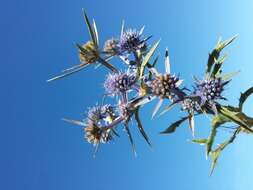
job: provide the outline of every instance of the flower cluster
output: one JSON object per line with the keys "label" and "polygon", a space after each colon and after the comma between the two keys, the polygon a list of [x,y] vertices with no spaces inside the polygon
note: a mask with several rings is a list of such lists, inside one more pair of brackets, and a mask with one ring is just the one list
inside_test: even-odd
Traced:
{"label": "flower cluster", "polygon": [[[159,40],[150,46],[147,43],[150,38],[143,35],[144,27],[139,30],[133,29],[126,29],[123,22],[120,36],[107,39],[102,49],[100,46],[96,23],[90,23],[90,22],[85,12],[84,16],[90,35],[90,40],[82,46],[77,44],[81,63],[66,70],[60,75],[47,81],[51,81],[65,77],[77,72],[89,65],[93,65],[97,64],[102,65],[109,70],[104,83],[105,94],[108,98],[104,98],[101,105],[97,105],[89,109],[86,118],[80,121],[76,120],[64,119],[66,121],[83,127],[86,140],[95,146],[97,151],[98,145],[102,143],[109,143],[115,136],[119,136],[116,130],[120,127],[124,128],[134,151],[134,141],[130,129],[129,121],[135,121],[133,126],[136,126],[147,143],[151,146],[150,141],[142,125],[139,112],[142,107],[153,100],[158,98],[158,102],[153,111],[152,117],[154,117],[159,110],[164,100],[169,100],[170,104],[166,106],[160,115],[165,114],[173,105],[179,105],[182,111],[187,114],[179,120],[171,124],[162,134],[168,134],[174,132],[185,120],[189,120],[189,126],[192,131],[193,136],[195,135],[194,120],[194,116],[204,114],[212,117],[211,130],[209,137],[204,139],[192,139],[193,142],[206,145],[207,156],[211,155],[212,161],[212,170],[216,164],[219,154],[228,144],[232,143],[239,132],[243,132],[252,133],[253,119],[242,112],[242,108],[245,101],[253,92],[253,88],[248,89],[246,92],[241,94],[240,102],[238,107],[221,105],[222,101],[227,99],[223,96],[224,88],[230,81],[234,73],[226,75],[221,74],[221,67],[227,56],[221,56],[221,51],[233,41],[235,37],[225,41],[219,41],[215,48],[209,55],[205,75],[201,81],[196,78],[193,84],[193,88],[189,89],[183,86],[183,80],[171,72],[171,68],[168,49],[166,49],[164,62],[165,66],[165,72],[159,73],[155,66],[158,62],[158,57],[153,59],[154,54],[159,44]],[[235,124],[233,136],[214,150],[213,145],[217,129],[228,122]],[[109,60],[116,59],[123,67],[116,68]],[[110,97],[113,103],[107,105],[105,101]]]}

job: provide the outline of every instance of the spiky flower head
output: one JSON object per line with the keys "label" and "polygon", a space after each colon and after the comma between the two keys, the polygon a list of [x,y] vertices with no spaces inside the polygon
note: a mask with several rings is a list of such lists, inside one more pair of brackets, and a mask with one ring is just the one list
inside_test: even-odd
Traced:
{"label": "spiky flower head", "polygon": [[92,120],[88,119],[86,123],[86,127],[84,128],[85,136],[85,137],[89,143],[92,143],[94,145],[98,145],[100,143],[106,143],[112,139],[111,130],[109,129],[104,128],[100,126]]}
{"label": "spiky flower head", "polygon": [[201,108],[198,102],[195,100],[191,98],[187,98],[183,99],[183,101],[181,101],[182,110],[192,111],[197,110],[195,111],[200,111],[201,109]]}
{"label": "spiky flower head", "polygon": [[195,84],[195,90],[193,94],[199,97],[200,99],[199,103],[201,107],[202,106],[205,106],[203,105],[212,103],[220,99],[226,99],[220,95],[223,92],[224,88],[225,85],[229,83],[229,81],[225,81],[221,79],[223,78],[215,78],[217,79],[211,78],[207,78],[209,79],[201,80],[197,81]]}
{"label": "spiky flower head", "polygon": [[97,61],[99,57],[99,55],[98,51],[95,46],[93,42],[91,41],[89,41],[81,47],[79,47],[79,56],[81,61],[88,64],[91,63],[93,63]]}
{"label": "spiky flower head", "polygon": [[179,78],[174,75],[167,74],[163,75],[160,74],[152,81],[151,82],[149,85],[151,89],[152,94],[161,98],[162,99],[166,98],[170,99],[174,99],[174,96],[177,95],[179,88],[178,88],[182,81],[183,80],[179,80]]}
{"label": "spiky flower head", "polygon": [[145,40],[142,40],[141,38],[142,34],[142,30],[140,31],[138,31],[134,29],[128,29],[127,31],[123,32],[122,36],[120,37],[119,44],[118,46],[121,53],[126,52],[130,53],[130,52],[138,50],[146,47],[146,45]]}
{"label": "spiky flower head", "polygon": [[105,42],[104,49],[105,52],[110,55],[117,55],[119,52],[118,43],[119,45],[119,40],[118,40],[114,38],[113,38],[111,39],[110,39]]}
{"label": "spiky flower head", "polygon": [[104,84],[104,86],[106,90],[110,95],[114,95],[125,92],[131,89],[132,87],[136,82],[136,78],[134,75],[126,73],[122,73],[120,72],[118,73],[113,73],[108,74],[108,75]]}
{"label": "spiky flower head", "polygon": [[99,123],[100,123],[100,121],[105,119],[109,116],[110,117],[114,117],[115,114],[112,106],[108,104],[107,105],[99,106],[95,106],[90,108],[88,112],[88,118],[94,122]]}

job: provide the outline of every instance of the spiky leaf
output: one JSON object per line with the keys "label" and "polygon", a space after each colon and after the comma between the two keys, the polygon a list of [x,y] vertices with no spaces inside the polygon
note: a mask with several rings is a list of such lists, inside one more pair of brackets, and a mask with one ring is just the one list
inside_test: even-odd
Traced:
{"label": "spiky leaf", "polygon": [[139,115],[139,107],[135,112],[135,120],[136,118],[138,128],[144,139],[145,139],[149,146],[152,146],[148,137],[148,136],[145,131],[142,125]]}
{"label": "spiky leaf", "polygon": [[207,63],[206,74],[210,73],[213,66],[218,59],[222,50],[227,46],[234,41],[237,36],[235,36],[227,40],[223,41],[221,41],[219,40],[215,48],[211,53],[212,54],[209,54],[208,62]]}
{"label": "spiky leaf", "polygon": [[217,74],[216,78],[217,76],[217,78],[220,77],[223,79],[221,80],[227,81],[231,79],[240,73],[240,71],[234,71],[236,72],[231,72],[223,75]]}
{"label": "spiky leaf", "polygon": [[185,121],[190,117],[187,116],[185,117],[184,117],[177,121],[171,124],[168,128],[161,132],[159,133],[162,134],[169,134],[175,132],[178,127]]}
{"label": "spiky leaf", "polygon": [[253,131],[247,124],[243,119],[243,118],[239,116],[243,116],[239,113],[241,112],[232,111],[234,110],[229,109],[229,107],[223,106],[221,106],[219,110],[220,113],[224,116],[231,120],[233,122],[239,125],[246,130],[252,132],[253,134]]}
{"label": "spiky leaf", "polygon": [[124,123],[125,130],[126,130],[129,140],[131,144],[132,149],[135,156],[136,156],[136,152],[134,143],[130,130],[128,126],[129,120],[128,118]]}
{"label": "spiky leaf", "polygon": [[151,48],[144,58],[141,64],[139,75],[139,78],[142,78],[144,74],[145,66],[146,68],[147,64],[151,58],[154,53],[160,42],[160,40],[156,42]]}
{"label": "spiky leaf", "polygon": [[219,126],[225,123],[231,121],[228,118],[221,114],[216,114],[218,115],[214,116],[212,120],[211,131],[208,137],[206,144],[206,154],[207,158],[210,152],[211,152],[215,137],[216,137],[217,129]]}
{"label": "spiky leaf", "polygon": [[98,48],[98,45],[96,40],[95,33],[90,22],[88,17],[84,9],[83,8],[83,13],[86,24],[90,35],[91,39],[93,42],[96,48]]}
{"label": "spiky leaf", "polygon": [[211,77],[215,77],[220,70],[222,65],[226,59],[227,57],[227,55],[225,55],[223,56],[216,61],[214,65],[214,67],[211,74]]}
{"label": "spiky leaf", "polygon": [[193,139],[192,142],[198,144],[203,145],[207,143],[207,139]]}
{"label": "spiky leaf", "polygon": [[239,110],[242,111],[243,105],[244,103],[251,94],[253,94],[253,87],[252,87],[248,89],[243,93],[241,95],[239,101]]}

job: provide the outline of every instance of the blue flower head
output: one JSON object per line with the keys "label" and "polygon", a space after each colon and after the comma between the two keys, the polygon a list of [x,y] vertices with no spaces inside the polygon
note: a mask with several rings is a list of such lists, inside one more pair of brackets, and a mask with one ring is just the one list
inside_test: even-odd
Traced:
{"label": "blue flower head", "polygon": [[108,75],[105,82],[104,81],[104,85],[106,92],[110,95],[117,95],[121,93],[124,93],[131,89],[136,82],[136,77],[133,75],[126,73],[118,72],[120,73],[112,73],[108,74]]}
{"label": "blue flower head", "polygon": [[134,51],[138,50],[145,47],[146,45],[145,40],[143,40],[141,39],[142,35],[142,30],[140,31],[138,31],[134,29],[128,29],[127,31],[123,32],[123,33],[120,38],[118,46],[119,48],[119,52],[123,53],[126,52],[130,53]]}

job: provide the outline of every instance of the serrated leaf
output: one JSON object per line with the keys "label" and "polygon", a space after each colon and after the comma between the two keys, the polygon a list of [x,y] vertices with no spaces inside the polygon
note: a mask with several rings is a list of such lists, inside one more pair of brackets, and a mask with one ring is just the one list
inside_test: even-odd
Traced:
{"label": "serrated leaf", "polygon": [[216,165],[217,165],[217,161],[219,156],[221,152],[220,150],[216,151],[211,152],[211,160],[212,158],[211,169],[209,175],[210,176],[211,176],[213,172]]}
{"label": "serrated leaf", "polygon": [[226,60],[227,56],[228,55],[225,55],[223,56],[218,60],[215,62],[214,67],[211,74],[211,77],[215,77],[220,70],[221,67],[225,60]]}
{"label": "serrated leaf", "polygon": [[239,110],[242,111],[243,105],[244,103],[251,94],[253,94],[253,87],[252,87],[248,89],[243,93],[241,95],[239,101]]}
{"label": "serrated leaf", "polygon": [[228,118],[221,114],[216,114],[218,115],[214,116],[212,120],[211,131],[208,137],[206,144],[206,156],[207,158],[210,152],[211,152],[215,137],[216,137],[217,129],[219,126],[225,123],[231,121]]}
{"label": "serrated leaf", "polygon": [[[149,69],[150,68],[154,68],[156,65],[158,61],[159,57],[159,55],[157,55],[152,65],[147,65]],[[153,72],[149,71],[149,77],[148,77],[151,81],[152,77],[152,73]]]}
{"label": "serrated leaf", "polygon": [[241,129],[237,128],[229,139],[223,143],[218,146],[218,148],[217,148],[213,151],[211,153],[211,157],[212,161],[210,173],[209,175],[211,176],[214,170],[221,152],[223,151],[221,150],[224,150],[226,146],[232,143],[235,139],[237,134],[238,134],[240,130]]}
{"label": "serrated leaf", "polygon": [[237,117],[242,115],[238,112],[235,112],[228,109],[229,108],[225,106],[221,106],[219,110],[220,113],[229,119],[233,122],[239,125],[243,128],[253,133],[253,130],[241,119],[243,118]]}
{"label": "serrated leaf", "polygon": [[159,133],[162,134],[169,134],[175,132],[178,127],[185,121],[190,117],[187,116],[185,117],[184,117],[177,121],[171,124],[168,128],[161,132]]}
{"label": "serrated leaf", "polygon": [[224,48],[230,44],[236,39],[238,35],[236,35],[231,38],[222,42],[219,42],[216,47],[217,51],[221,52]]}
{"label": "serrated leaf", "polygon": [[151,58],[154,53],[160,42],[160,40],[158,41],[153,45],[149,51],[145,56],[141,64],[139,76],[139,78],[142,78],[143,77],[145,68],[147,64]]}
{"label": "serrated leaf", "polygon": [[219,56],[220,56],[220,52],[227,46],[234,41],[234,39],[238,36],[235,36],[233,37],[228,40],[223,41],[223,43],[220,39],[216,46],[214,50],[209,54],[208,63],[207,61],[206,75],[210,73],[213,66],[216,60],[218,60]]}
{"label": "serrated leaf", "polygon": [[215,49],[210,53],[212,54],[209,54],[208,62],[207,63],[206,74],[210,73],[212,67],[215,62],[215,60],[217,60],[219,56],[220,52]]}
{"label": "serrated leaf", "polygon": [[137,126],[144,139],[145,139],[148,144],[148,145],[152,147],[152,146],[148,137],[148,136],[145,131],[142,125],[139,115],[139,107],[135,112],[135,118],[137,122]]}
{"label": "serrated leaf", "polygon": [[217,74],[216,78],[217,76],[217,78],[220,77],[223,79],[221,80],[228,81],[229,80],[240,73],[240,71],[234,71],[236,72],[231,72],[223,75]]}

